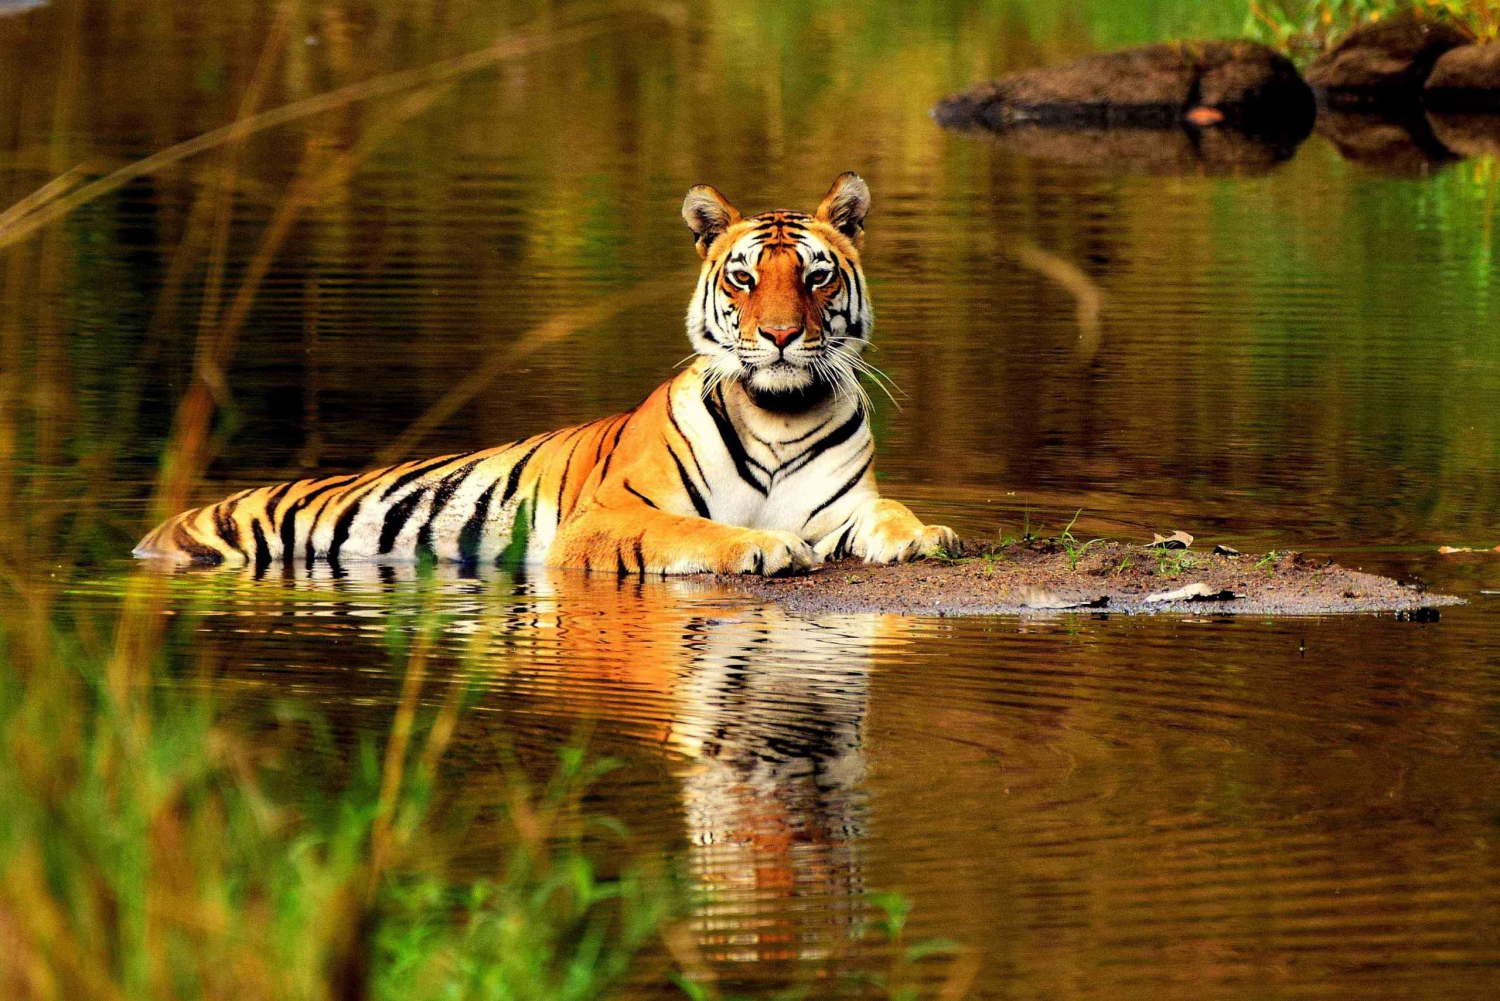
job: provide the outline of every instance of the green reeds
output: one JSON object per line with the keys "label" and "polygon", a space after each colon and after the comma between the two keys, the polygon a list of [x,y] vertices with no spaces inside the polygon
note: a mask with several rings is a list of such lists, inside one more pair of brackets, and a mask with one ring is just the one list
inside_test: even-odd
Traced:
{"label": "green reeds", "polygon": [[[276,730],[249,735],[226,723],[206,678],[169,682],[149,665],[136,666],[159,683],[122,689],[59,632],[18,650],[14,633],[0,638],[0,729],[9,766],[0,771],[0,995],[18,999],[332,999],[596,998],[615,986],[688,896],[660,868],[632,861],[616,825],[593,821],[582,808],[583,794],[610,767],[576,750],[565,751],[551,781],[538,790],[515,778],[501,806],[504,844],[497,873],[487,879],[456,880],[445,874],[445,850],[452,840],[430,809],[443,755],[460,715],[464,686],[450,682],[435,711],[421,711],[433,623],[412,639],[399,704],[382,749],[368,743],[353,762],[328,765],[337,775],[308,776],[307,719],[292,711]],[[595,845],[602,835],[618,872],[602,877]]]}

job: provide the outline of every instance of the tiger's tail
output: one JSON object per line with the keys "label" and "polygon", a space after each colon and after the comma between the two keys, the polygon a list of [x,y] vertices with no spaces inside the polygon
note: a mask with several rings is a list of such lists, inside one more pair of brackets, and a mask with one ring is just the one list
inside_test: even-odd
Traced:
{"label": "tiger's tail", "polygon": [[133,550],[135,557],[162,559],[185,563],[238,565],[252,561],[263,563],[280,556],[285,543],[275,530],[274,510],[276,502],[297,484],[287,483],[241,491],[213,504],[192,509],[169,518],[145,535]]}

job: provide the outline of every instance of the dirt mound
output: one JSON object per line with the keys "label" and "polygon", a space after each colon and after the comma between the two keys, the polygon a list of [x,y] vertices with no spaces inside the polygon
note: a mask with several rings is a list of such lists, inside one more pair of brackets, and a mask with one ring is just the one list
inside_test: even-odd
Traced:
{"label": "dirt mound", "polygon": [[1000,545],[966,545],[962,553],[907,565],[872,566],[849,560],[830,563],[811,575],[780,579],[732,576],[718,578],[725,585],[797,610],[816,612],[879,612],[934,615],[1056,613],[1065,611],[1136,614],[1161,612],[1222,615],[1313,615],[1385,612],[1421,618],[1436,617],[1436,609],[1462,601],[1293,552],[1251,555],[1216,548],[1212,553],[1105,542],[1033,539]]}

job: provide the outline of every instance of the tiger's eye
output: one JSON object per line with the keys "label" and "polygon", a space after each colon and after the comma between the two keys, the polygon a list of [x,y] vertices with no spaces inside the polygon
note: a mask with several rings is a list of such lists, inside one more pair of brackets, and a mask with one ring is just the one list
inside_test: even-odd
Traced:
{"label": "tiger's eye", "polygon": [[807,278],[807,282],[810,288],[819,288],[831,283],[833,276],[833,271],[826,269],[820,269],[810,273]]}
{"label": "tiger's eye", "polygon": [[747,271],[741,270],[730,271],[731,282],[743,288],[748,288],[752,286],[754,282],[754,275]]}

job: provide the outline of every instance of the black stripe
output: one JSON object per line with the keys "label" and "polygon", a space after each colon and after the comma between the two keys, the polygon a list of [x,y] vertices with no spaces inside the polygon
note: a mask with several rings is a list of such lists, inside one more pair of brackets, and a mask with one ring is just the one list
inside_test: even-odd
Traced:
{"label": "black stripe", "polygon": [[381,486],[378,480],[357,493],[343,509],[336,520],[328,553],[329,562],[337,561],[343,545],[347,542],[353,522],[357,516],[365,500]]}
{"label": "black stripe", "polygon": [[848,545],[849,539],[854,529],[854,524],[851,522],[844,530],[831,555],[836,557],[849,554]]}
{"label": "black stripe", "polygon": [[837,428],[811,445],[791,463],[783,467],[782,474],[789,474],[803,467],[831,449],[846,442],[860,430],[865,420],[865,414],[862,407],[856,407],[852,416]]}
{"label": "black stripe", "polygon": [[748,455],[732,423],[723,407],[722,386],[713,396],[713,405],[705,406],[711,416],[740,477],[763,495],[768,495],[769,489],[751,475],[750,466],[753,462]]}
{"label": "black stripe", "polygon": [[[282,560],[288,561],[292,560],[296,545],[296,515],[324,494],[355,479],[354,474],[331,478],[314,487],[294,502],[283,512],[279,532],[283,543]],[[315,522],[310,525],[308,537],[310,541]]]}
{"label": "black stripe", "polygon": [[651,508],[659,510],[659,506],[648,497],[630,485],[628,479],[623,483],[624,489],[645,503]]}
{"label": "black stripe", "polygon": [[700,308],[703,318],[701,333],[715,345],[720,343],[708,327],[708,320],[710,315],[711,297],[712,292],[717,286],[717,277],[712,275],[703,284],[703,302]]}
{"label": "black stripe", "polygon": [[381,555],[390,553],[398,536],[406,526],[416,508],[429,491],[425,489],[416,489],[388,509],[384,518],[377,552]]}
{"label": "black stripe", "polygon": [[223,562],[223,554],[217,550],[194,539],[187,530],[180,520],[173,530],[172,540],[178,549],[186,553],[195,561],[219,564]]}
{"label": "black stripe", "polygon": [[531,459],[543,445],[550,441],[553,435],[549,434],[534,446],[511,467],[501,499],[502,504],[508,502],[514,495],[518,488],[522,473]]}
{"label": "black stripe", "polygon": [[830,417],[823,422],[804,434],[796,438],[775,443],[779,446],[784,447],[800,443],[807,440],[827,426],[834,419]]}
{"label": "black stripe", "polygon": [[619,442],[635,411],[620,416],[620,424],[616,430],[614,439],[610,446],[610,452],[605,456],[600,478],[601,482],[608,476],[608,471]]}
{"label": "black stripe", "polygon": [[483,527],[488,518],[491,503],[498,479],[489,485],[477,500],[473,512],[460,531],[458,543],[460,556],[465,562],[477,561],[482,535]]}
{"label": "black stripe", "polygon": [[285,482],[271,489],[266,498],[264,508],[268,526],[274,526],[276,522],[276,510],[281,500],[295,483],[291,482]]}
{"label": "black stripe", "polygon": [[563,502],[567,484],[570,476],[572,463],[580,443],[576,436],[573,444],[567,455],[561,472],[556,504],[555,505],[555,524],[560,526],[563,516]]}
{"label": "black stripe", "polygon": [[647,567],[643,549],[643,536],[639,536],[634,540],[633,547],[633,552],[637,562],[637,572],[645,574]]}
{"label": "black stripe", "polygon": [[868,457],[854,476],[843,484],[836,492],[811,512],[803,524],[804,528],[818,515],[850,491],[861,479],[870,466],[873,459],[873,454]]}
{"label": "black stripe", "polygon": [[380,500],[389,499],[393,494],[409,483],[436,468],[475,453],[461,453],[424,461],[397,477],[385,490],[381,495]]}
{"label": "black stripe", "polygon": [[624,577],[630,573],[625,562],[622,544],[617,544],[617,576]]}
{"label": "black stripe", "polygon": [[699,516],[707,519],[711,517],[708,506],[692,481],[680,459],[668,445],[668,451],[677,467],[682,483],[688,494],[695,510]]}
{"label": "black stripe", "polygon": [[255,544],[255,558],[257,567],[262,567],[269,564],[272,560],[267,538],[258,519],[252,519],[251,526]]}
{"label": "black stripe", "polygon": [[418,552],[433,550],[432,533],[434,522],[462,484],[478,465],[484,461],[484,456],[471,461],[444,477],[435,489],[426,520],[419,530],[414,549]]}
{"label": "black stripe", "polygon": [[[352,477],[350,482],[327,492],[309,507],[310,523],[304,546],[306,564],[310,565],[316,560],[315,535],[322,517],[327,511],[329,506],[335,502],[335,498],[354,488],[364,476],[373,475],[368,473],[361,476]],[[335,555],[330,548],[329,555],[330,561],[336,564]],[[340,573],[335,577],[342,577]]]}
{"label": "black stripe", "polygon": [[852,311],[855,301],[862,302],[864,298],[863,288],[858,270],[854,265],[850,264],[847,269],[847,277],[851,282],[853,289],[853,294],[850,306]]}
{"label": "black stripe", "polygon": [[691,440],[685,434],[677,421],[671,399],[670,390],[667,397],[667,411],[670,423],[687,446],[695,468],[705,489],[711,494],[712,488],[697,457],[696,452]]}
{"label": "black stripe", "polygon": [[240,543],[240,530],[232,515],[238,505],[240,497],[235,497],[220,503],[212,509],[215,530],[221,540],[242,556],[247,555]]}
{"label": "black stripe", "polygon": [[[602,459],[604,443],[608,435],[608,428],[603,428],[599,432],[596,444],[596,451],[594,463],[597,465]],[[593,423],[597,424],[610,420],[606,418]]]}

